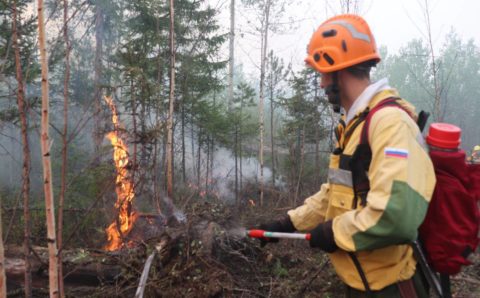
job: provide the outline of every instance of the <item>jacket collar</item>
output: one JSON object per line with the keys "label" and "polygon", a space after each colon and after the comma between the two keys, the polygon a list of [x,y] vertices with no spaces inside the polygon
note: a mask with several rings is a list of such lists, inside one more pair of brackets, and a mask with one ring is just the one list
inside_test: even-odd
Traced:
{"label": "jacket collar", "polygon": [[364,110],[369,104],[376,94],[384,90],[393,89],[388,85],[388,81],[387,77],[382,79],[369,85],[360,95],[354,102],[348,112],[346,116],[345,124],[346,122],[347,126],[351,120],[358,114]]}

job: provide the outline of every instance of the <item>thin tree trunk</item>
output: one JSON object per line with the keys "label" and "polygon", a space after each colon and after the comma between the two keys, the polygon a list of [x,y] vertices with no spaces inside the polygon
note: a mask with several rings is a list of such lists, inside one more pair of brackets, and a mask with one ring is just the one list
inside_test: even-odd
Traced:
{"label": "thin tree trunk", "polygon": [[167,195],[171,198],[173,198],[173,152],[173,127],[175,91],[175,47],[174,24],[174,0],[170,0],[170,63],[170,84],[169,107],[169,113],[167,123],[167,129],[168,133],[167,138]]}
{"label": "thin tree trunk", "polygon": [[205,189],[208,193],[209,189],[209,177],[210,153],[210,135],[208,135],[206,141],[206,165],[205,184]]}
{"label": "thin tree trunk", "polygon": [[300,191],[300,186],[302,178],[304,165],[304,153],[305,133],[305,123],[303,127],[300,131],[300,142],[299,155],[300,163],[299,161],[300,166],[298,176],[297,182],[294,199],[294,205],[296,206],[298,199]]}
{"label": "thin tree trunk", "polygon": [[440,90],[438,82],[438,78],[436,62],[435,55],[431,33],[430,11],[429,10],[428,0],[425,0],[425,16],[427,29],[428,39],[430,50],[430,54],[432,62],[432,74],[434,86],[434,120],[440,122],[442,121],[441,110],[441,97]]}
{"label": "thin tree trunk", "polygon": [[[315,127],[315,187],[319,186],[320,182],[320,157],[319,153],[320,141],[320,128],[318,124],[318,122],[316,122]],[[314,77],[314,97],[317,104],[316,106],[320,105],[318,93],[319,89],[318,78],[319,77],[317,72],[315,72]],[[319,119],[315,119],[318,121],[320,120],[320,116]]]}
{"label": "thin tree trunk", "polygon": [[[194,122],[193,116],[190,117],[191,121],[190,137],[191,155],[191,160],[192,170],[191,168],[192,175],[191,179],[193,183],[195,177],[194,174],[196,170],[195,155],[195,144],[194,142],[195,138],[194,131],[194,127],[193,120]],[[192,106],[192,111],[193,109],[193,104]]]}
{"label": "thin tree trunk", "polygon": [[[135,177],[137,165],[137,134],[138,136],[137,127],[137,118],[136,116],[137,112],[137,108],[135,90],[133,74],[133,71],[132,74],[130,85],[131,97],[132,119],[133,133],[133,137],[134,143],[133,141],[132,163],[131,178],[133,182],[134,187],[134,189],[136,184],[135,181]],[[135,192],[135,188],[133,191]]]}
{"label": "thin tree trunk", "polygon": [[[64,122],[62,138],[62,156],[61,179],[61,187],[59,195],[58,216],[58,232],[57,230],[58,247],[62,247],[63,243],[63,216],[64,202],[66,190],[67,157],[68,134],[68,95],[70,75],[70,44],[68,32],[68,0],[63,0],[64,6],[64,25],[63,30],[65,45],[65,69],[64,88],[63,92],[64,98]],[[59,251],[58,256],[59,269],[58,273],[59,283],[59,291],[60,297],[64,297],[63,268],[62,251]]]}
{"label": "thin tree trunk", "polygon": [[17,94],[17,102],[21,124],[21,128],[23,148],[23,168],[22,175],[23,185],[22,189],[24,209],[24,240],[25,270],[25,297],[32,297],[32,286],[31,265],[29,260],[30,250],[30,237],[31,233],[30,222],[29,203],[30,181],[29,175],[30,173],[30,153],[28,137],[27,108],[25,102],[25,91],[21,66],[20,54],[20,50],[18,42],[17,15],[17,11],[16,0],[13,3],[13,23],[12,21],[13,44],[15,55],[16,73],[16,77],[18,85]]}
{"label": "thin tree trunk", "polygon": [[181,143],[182,149],[182,180],[184,184],[186,181],[186,154],[185,135],[185,116],[186,118],[185,111],[185,94],[187,93],[183,93],[183,100],[181,108],[181,139],[182,145]]}
{"label": "thin tree trunk", "polygon": [[[5,267],[5,262],[4,251],[2,227],[2,212],[0,212],[0,297],[8,297],[6,296],[7,290],[6,282]],[[2,199],[0,195],[0,211],[1,209]]]}
{"label": "thin tree trunk", "polygon": [[208,173],[208,180],[207,182],[209,186],[208,188],[211,189],[213,188],[214,176],[214,167],[213,169],[215,153],[214,144],[214,138],[215,137],[211,136],[208,141],[207,148],[208,146],[209,156],[207,160],[208,168],[209,175]]}
{"label": "thin tree trunk", "polygon": [[235,28],[235,0],[231,0],[230,9],[230,19],[229,54],[229,63],[228,86],[228,107],[229,111],[231,111],[233,102],[233,89],[234,67],[234,50]]}
{"label": "thin tree trunk", "polygon": [[[140,98],[141,109],[140,110],[140,120],[139,118],[140,123],[141,135],[143,136],[147,136],[147,114],[150,114],[149,108],[147,112],[147,106],[145,100],[146,96],[146,88],[144,80],[141,86],[141,92],[142,96]],[[139,169],[144,169],[148,166],[147,163],[147,155],[148,157],[147,150],[146,151],[148,139],[146,139],[145,142],[139,142],[141,147],[140,152],[140,161],[135,162],[133,172],[140,172]],[[137,166],[139,162],[140,166]],[[142,173],[138,176],[142,175]]]}
{"label": "thin tree trunk", "polygon": [[101,130],[101,91],[102,90],[101,85],[103,68],[102,64],[103,48],[103,33],[104,27],[103,10],[100,4],[97,2],[96,6],[95,17],[95,37],[96,45],[94,63],[94,107],[94,130],[93,135],[95,150],[97,153],[101,145],[103,138]]}
{"label": "thin tree trunk", "polygon": [[50,153],[51,143],[49,136],[49,97],[48,74],[48,63],[46,46],[45,33],[43,10],[43,0],[38,0],[38,16],[39,44],[41,67],[42,103],[41,136],[41,143],[43,167],[45,203],[47,227],[47,239],[49,251],[49,292],[51,297],[59,297],[58,280],[58,265],[55,221],[54,204],[52,184]]}
{"label": "thin tree trunk", "polygon": [[359,1],[357,0],[342,0],[340,1],[341,9],[342,13],[351,13],[358,14],[359,10]]}
{"label": "thin tree trunk", "polygon": [[201,169],[200,171],[201,165],[201,132],[199,129],[198,135],[198,139],[197,160],[197,185],[200,189],[201,183],[200,185],[201,177]]}
{"label": "thin tree trunk", "polygon": [[240,103],[240,115],[239,126],[240,136],[238,142],[238,146],[239,166],[239,193],[242,193],[243,189],[243,184],[242,180],[243,176],[242,167],[242,149],[243,137],[241,131],[242,133],[242,123],[243,103],[243,99]]}
{"label": "thin tree trunk", "polygon": [[[271,76],[270,85],[271,85],[270,92],[270,112],[271,140],[271,150],[272,170],[272,186],[273,190],[275,187],[275,152],[274,131],[274,85],[273,78],[274,74],[272,72]],[[273,56],[272,54],[272,58],[273,60]]]}
{"label": "thin tree trunk", "polygon": [[267,51],[268,43],[269,17],[271,0],[267,0],[265,10],[265,17],[263,26],[262,31],[261,66],[260,85],[259,108],[260,132],[260,148],[259,152],[260,168],[260,175],[259,179],[260,187],[260,205],[263,206],[264,194],[264,109],[265,75],[266,55]]}
{"label": "thin tree trunk", "polygon": [[243,191],[243,154],[242,143],[242,138],[240,138],[239,143],[239,193],[242,193]]}
{"label": "thin tree trunk", "polygon": [[158,167],[158,138],[155,138],[153,149],[153,156],[152,167],[153,171],[152,175],[153,187],[153,192],[152,205],[157,204],[158,212],[160,213],[161,211],[159,199],[158,179],[157,175]]}
{"label": "thin tree trunk", "polygon": [[161,153],[161,158],[159,167],[162,169],[163,176],[161,177],[163,182],[165,186],[165,191],[166,189],[167,181],[166,172],[167,174],[166,168],[167,170],[167,147],[168,133],[162,136]]}
{"label": "thin tree trunk", "polygon": [[[210,148],[211,156],[209,161],[207,158],[207,163],[211,164],[210,165],[210,175],[212,178],[212,182],[214,177],[213,170],[214,161],[215,151],[215,141],[213,137],[212,136],[211,140],[208,145],[211,149]],[[216,90],[214,90],[213,97],[213,108],[216,109]]]}
{"label": "thin tree trunk", "polygon": [[234,151],[235,167],[235,204],[237,207],[238,209],[239,205],[238,193],[239,195],[238,186],[239,179],[238,174],[238,123],[235,127],[234,147]]}
{"label": "thin tree trunk", "polygon": [[[161,147],[159,143],[161,136],[156,136],[154,144],[154,151],[153,168],[154,170],[152,179],[154,183],[154,199],[158,209],[159,214],[161,212],[160,203],[160,197],[158,184],[160,179],[157,177],[157,173],[161,173],[158,170],[158,161],[159,151]],[[157,97],[155,110],[156,114],[156,121],[155,126],[156,128],[160,127],[160,115],[162,108],[162,101],[161,90],[163,74],[163,68],[161,54],[159,51],[157,58]],[[160,23],[159,18],[156,18],[156,29],[158,40],[158,45],[162,44],[161,43],[160,38]]]}

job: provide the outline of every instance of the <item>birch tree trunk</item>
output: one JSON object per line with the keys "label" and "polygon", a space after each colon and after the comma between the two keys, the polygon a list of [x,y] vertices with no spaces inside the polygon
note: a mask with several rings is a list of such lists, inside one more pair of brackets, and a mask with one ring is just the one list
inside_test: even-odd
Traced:
{"label": "birch tree trunk", "polygon": [[[4,250],[3,240],[2,225],[2,218],[1,213],[3,212],[0,212],[0,297],[7,297],[6,294],[7,291],[6,286],[5,263]],[[2,200],[0,196],[0,208],[1,206]]]}
{"label": "birch tree trunk", "polygon": [[58,280],[58,267],[56,235],[54,206],[51,171],[50,151],[51,143],[49,136],[49,97],[48,74],[48,63],[45,36],[45,30],[43,10],[43,0],[38,0],[38,18],[39,44],[41,67],[42,105],[41,130],[41,143],[44,185],[46,215],[47,227],[47,238],[49,253],[49,289],[50,297],[59,297]]}
{"label": "birch tree trunk", "polygon": [[63,233],[63,215],[64,201],[66,190],[67,161],[68,129],[68,95],[70,75],[70,44],[68,32],[68,0],[63,0],[64,5],[63,16],[64,17],[63,32],[65,44],[65,69],[64,88],[63,92],[64,98],[64,122],[62,138],[62,155],[61,178],[61,187],[59,195],[58,216],[58,228],[57,235],[59,251],[58,252],[58,263],[60,264],[58,267],[59,293],[61,298],[65,296],[64,291],[62,257]]}
{"label": "birch tree trunk", "polygon": [[21,66],[20,54],[20,50],[18,42],[18,32],[17,25],[18,13],[16,3],[14,0],[13,5],[13,18],[12,39],[15,56],[16,72],[16,77],[18,85],[17,94],[17,101],[21,125],[21,129],[23,149],[23,164],[22,177],[23,183],[22,190],[24,209],[24,241],[23,245],[25,258],[25,272],[24,276],[25,282],[25,297],[32,297],[32,285],[31,266],[29,258],[30,254],[30,241],[31,231],[30,222],[29,203],[30,181],[29,177],[30,171],[30,152],[28,138],[28,125],[26,116],[25,91]]}
{"label": "birch tree trunk", "polygon": [[259,179],[260,187],[260,205],[263,206],[264,196],[264,111],[265,75],[266,57],[268,42],[269,18],[271,0],[266,0],[266,4],[264,13],[264,17],[261,35],[262,35],[261,50],[261,65],[259,101],[260,141],[259,159],[260,161],[260,175]]}
{"label": "birch tree trunk", "polygon": [[173,153],[173,126],[175,91],[175,52],[174,19],[174,0],[170,0],[170,37],[169,35],[170,43],[170,84],[169,107],[169,111],[167,123],[167,195],[171,198],[173,198]]}

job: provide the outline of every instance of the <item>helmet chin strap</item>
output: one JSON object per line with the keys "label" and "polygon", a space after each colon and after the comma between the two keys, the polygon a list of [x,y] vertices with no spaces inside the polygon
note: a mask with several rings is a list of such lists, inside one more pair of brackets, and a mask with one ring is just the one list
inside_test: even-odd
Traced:
{"label": "helmet chin strap", "polygon": [[334,112],[339,113],[340,113],[341,104],[340,103],[340,91],[338,83],[338,71],[337,73],[336,71],[332,73],[332,80],[333,80],[332,84],[328,85],[325,90],[329,103],[332,104]]}

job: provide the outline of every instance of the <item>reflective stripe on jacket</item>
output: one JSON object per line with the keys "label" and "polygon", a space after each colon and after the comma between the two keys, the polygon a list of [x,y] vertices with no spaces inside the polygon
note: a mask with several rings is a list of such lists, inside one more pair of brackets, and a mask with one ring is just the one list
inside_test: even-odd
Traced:
{"label": "reflective stripe on jacket", "polygon": [[[338,148],[330,157],[328,182],[322,185],[319,192],[305,200],[304,204],[288,213],[297,230],[306,231],[313,229],[323,221],[333,219],[333,229],[335,242],[340,249],[330,255],[332,263],[341,279],[351,287],[361,290],[365,289],[358,272],[347,252],[354,252],[361,264],[372,290],[379,290],[393,283],[411,278],[415,271],[416,262],[413,257],[411,248],[407,243],[417,238],[417,229],[423,220],[435,186],[435,176],[433,166],[424,145],[423,138],[414,120],[404,110],[394,107],[385,107],[375,113],[371,120],[369,130],[369,142],[372,152],[372,159],[368,173],[370,184],[366,207],[352,205],[356,201],[360,203],[360,199],[354,200],[351,173],[348,167],[348,157],[353,154],[359,142],[363,123],[352,129],[360,113],[344,128],[340,125]],[[369,103],[370,110],[383,99],[399,96],[395,90],[385,90],[376,94]],[[406,100],[399,100],[400,104],[414,115],[414,108]]]}

